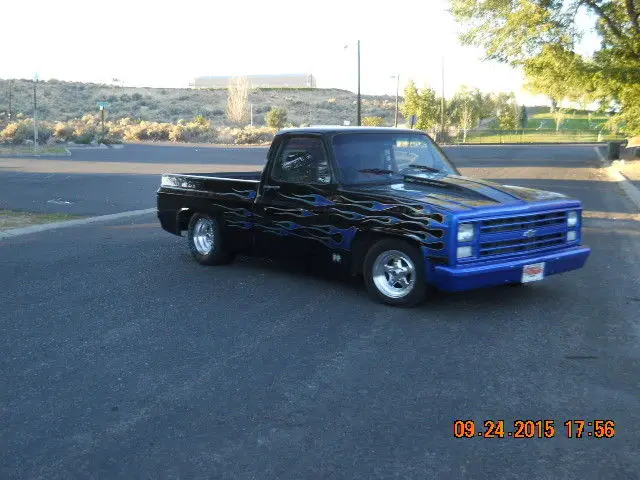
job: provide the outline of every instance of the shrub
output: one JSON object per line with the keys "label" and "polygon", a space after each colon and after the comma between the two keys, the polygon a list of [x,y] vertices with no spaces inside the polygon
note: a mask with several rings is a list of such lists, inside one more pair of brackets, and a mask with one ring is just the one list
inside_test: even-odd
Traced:
{"label": "shrub", "polygon": [[367,116],[369,117],[364,117],[362,120],[362,125],[365,126],[383,126],[384,124],[384,118],[379,116]]}
{"label": "shrub", "polygon": [[31,119],[22,119],[15,122],[9,123],[0,133],[0,142],[11,144],[19,144],[23,143],[27,140],[33,140],[33,123]]}
{"label": "shrub", "polygon": [[234,129],[232,132],[235,144],[263,144],[271,141],[277,132],[277,129],[270,127],[249,127],[251,126],[240,129]]}
{"label": "shrub", "polygon": [[124,132],[124,140],[135,141],[146,140],[159,141],[168,140],[171,132],[172,125],[167,123],[141,121],[140,123],[131,125],[126,128]]}
{"label": "shrub", "polygon": [[61,141],[66,141],[72,138],[74,130],[73,126],[68,123],[58,122],[54,125],[53,132],[53,136],[57,139]]}
{"label": "shrub", "polygon": [[135,101],[138,101],[142,99],[142,95],[139,93],[135,93],[131,95],[131,99]]}
{"label": "shrub", "polygon": [[268,126],[272,128],[279,129],[283,128],[287,121],[287,113],[285,109],[278,107],[273,107],[267,114],[265,118]]}
{"label": "shrub", "polygon": [[86,132],[76,135],[74,135],[73,141],[78,144],[90,144],[93,140],[95,137],[93,133],[94,132]]}
{"label": "shrub", "polygon": [[231,144],[235,143],[235,138],[233,133],[234,129],[228,127],[224,127],[217,131],[217,138],[219,143],[224,144]]}

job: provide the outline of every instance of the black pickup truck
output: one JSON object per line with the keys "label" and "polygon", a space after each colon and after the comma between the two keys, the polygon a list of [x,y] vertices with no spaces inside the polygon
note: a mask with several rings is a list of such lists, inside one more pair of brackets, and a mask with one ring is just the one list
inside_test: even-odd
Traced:
{"label": "black pickup truck", "polygon": [[500,184],[462,176],[428,135],[420,131],[391,128],[355,127],[313,127],[282,130],[274,137],[263,172],[200,174],[164,174],[157,195],[157,213],[163,229],[178,236],[187,231],[188,245],[195,259],[206,266],[230,263],[237,254],[266,256],[297,255],[339,264],[355,275],[362,275],[367,289],[374,299],[390,305],[414,306],[437,290],[459,291],[500,284],[517,285],[541,280],[547,276],[583,267],[591,251],[581,243],[581,202],[556,193]]}

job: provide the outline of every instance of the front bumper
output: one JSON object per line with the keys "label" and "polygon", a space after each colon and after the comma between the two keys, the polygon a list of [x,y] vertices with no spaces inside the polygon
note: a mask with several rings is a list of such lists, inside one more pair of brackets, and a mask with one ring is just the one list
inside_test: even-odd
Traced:
{"label": "front bumper", "polygon": [[577,269],[582,268],[591,252],[591,248],[584,246],[578,246],[569,249],[529,258],[472,266],[453,267],[445,266],[433,266],[430,281],[441,290],[453,292],[512,283],[521,283],[522,267],[529,264],[545,262],[544,277]]}

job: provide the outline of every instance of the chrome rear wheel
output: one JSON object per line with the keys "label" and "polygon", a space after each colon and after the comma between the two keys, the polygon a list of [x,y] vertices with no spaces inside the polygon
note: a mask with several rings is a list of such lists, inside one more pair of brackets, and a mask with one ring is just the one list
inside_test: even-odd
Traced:
{"label": "chrome rear wheel", "polygon": [[206,265],[219,265],[226,264],[232,261],[235,256],[235,252],[227,250],[225,238],[223,236],[219,221],[215,216],[202,213],[194,213],[190,218],[188,228],[188,244],[193,257],[201,264]]}

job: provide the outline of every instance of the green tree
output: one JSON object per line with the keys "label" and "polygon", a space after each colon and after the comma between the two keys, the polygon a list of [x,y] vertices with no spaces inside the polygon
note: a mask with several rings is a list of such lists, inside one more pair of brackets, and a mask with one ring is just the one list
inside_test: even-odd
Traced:
{"label": "green tree", "polygon": [[518,122],[519,108],[516,101],[514,93],[499,93],[494,98],[495,111],[499,126],[500,129],[505,130],[516,130]]}
{"label": "green tree", "polygon": [[419,97],[418,91],[413,81],[414,80],[410,80],[404,91],[404,101],[402,104],[400,109],[404,117],[409,120],[413,116],[417,116],[418,111]]}
{"label": "green tree", "polygon": [[545,95],[549,97],[554,111],[561,106],[564,101],[571,101],[580,102],[589,101],[594,92],[594,86],[590,76],[590,67],[580,56],[558,45],[544,45],[539,54],[526,62],[523,67],[526,79],[525,87],[531,92]]}
{"label": "green tree", "polygon": [[[559,103],[558,96],[571,97],[577,92],[600,101],[603,108],[619,107],[617,117],[625,122],[628,133],[640,132],[640,29],[640,2],[636,0],[490,0],[450,0],[454,17],[467,28],[460,38],[464,44],[478,46],[484,49],[486,58],[523,67],[531,86]],[[584,31],[577,26],[575,15],[580,12],[588,14],[593,21],[593,27],[600,37],[600,48],[590,57],[581,56],[576,48]],[[540,68],[544,65],[553,65],[551,71]],[[568,92],[562,91],[568,86]]]}
{"label": "green tree", "polygon": [[278,107],[273,107],[266,115],[266,122],[269,127],[278,129],[282,129],[286,125],[287,121],[287,113],[285,109]]}
{"label": "green tree", "polygon": [[453,124],[463,131],[463,142],[466,142],[467,132],[476,126],[481,118],[482,108],[482,95],[478,89],[472,90],[463,85],[454,95],[449,104],[449,113],[448,117]]}
{"label": "green tree", "polygon": [[435,90],[428,87],[421,89],[418,96],[416,113],[417,119],[415,127],[421,130],[427,130],[435,126],[438,122],[440,110],[440,103],[437,98]]}
{"label": "green tree", "polygon": [[519,127],[522,129],[526,129],[528,124],[528,116],[526,108],[523,104],[520,108],[520,110],[518,118]]}

